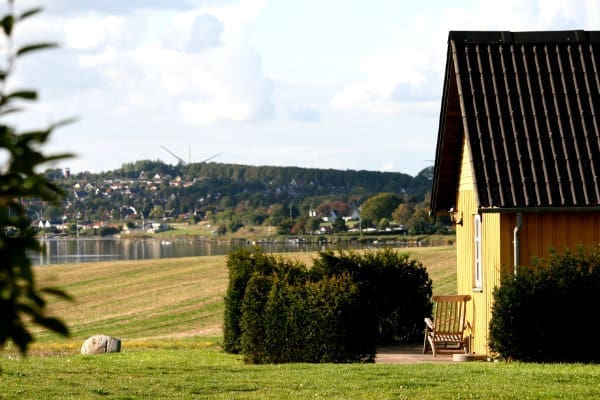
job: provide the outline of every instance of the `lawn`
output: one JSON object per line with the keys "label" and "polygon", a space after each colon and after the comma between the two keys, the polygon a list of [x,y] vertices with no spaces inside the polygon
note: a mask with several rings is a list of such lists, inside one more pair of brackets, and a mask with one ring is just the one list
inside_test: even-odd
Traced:
{"label": "lawn", "polygon": [[600,394],[600,366],[578,365],[548,365],[505,363],[415,364],[411,365],[377,364],[314,364],[246,365],[239,357],[222,353],[217,344],[197,339],[180,342],[172,348],[139,349],[129,350],[125,347],[123,353],[103,356],[70,355],[55,357],[32,357],[21,360],[3,360],[4,373],[0,376],[1,399],[259,399],[456,399],[465,398],[494,399],[597,399]]}
{"label": "lawn", "polygon": [[[75,297],[76,302],[50,301],[51,309],[71,326],[72,336],[67,340],[45,332],[36,332],[37,341],[32,347],[28,358],[19,358],[11,345],[0,354],[0,399],[288,399],[309,398],[338,399],[399,399],[494,398],[498,399],[529,398],[600,398],[600,365],[549,365],[506,363],[417,364],[413,365],[367,364],[338,365],[326,364],[248,365],[238,356],[223,353],[220,346],[222,332],[223,298],[228,283],[224,256],[175,259],[129,261],[38,267],[35,272],[41,286],[59,286]],[[411,255],[424,263],[433,279],[435,295],[453,293],[456,285],[454,271],[455,249],[451,247],[410,249]],[[98,333],[113,335],[123,340],[122,353],[100,356],[80,356],[79,349],[85,338]],[[314,254],[298,253],[286,255],[309,263]]]}

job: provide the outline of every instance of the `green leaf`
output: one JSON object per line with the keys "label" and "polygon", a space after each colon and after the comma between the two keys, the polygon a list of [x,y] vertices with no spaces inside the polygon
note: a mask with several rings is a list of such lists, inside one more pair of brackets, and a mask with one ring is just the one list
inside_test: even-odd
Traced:
{"label": "green leaf", "polygon": [[9,14],[9,15],[4,16],[0,23],[1,24],[3,29],[6,36],[11,36],[13,27],[14,27],[14,16]]}
{"label": "green leaf", "polygon": [[39,294],[35,293],[30,293],[29,296],[30,300],[34,302],[38,309],[43,310],[46,305],[46,302]]}
{"label": "green leaf", "polygon": [[17,50],[16,54],[17,56],[21,56],[30,52],[40,50],[58,47],[56,43],[39,43],[37,44],[27,45],[22,47]]}
{"label": "green leaf", "polygon": [[22,355],[26,355],[28,344],[32,342],[33,338],[31,334],[20,324],[12,326],[12,331],[11,333],[12,339]]}
{"label": "green leaf", "polygon": [[68,301],[73,301],[73,298],[64,291],[60,289],[48,287],[49,288],[43,288],[40,290],[44,293],[52,295]]}
{"label": "green leaf", "polygon": [[52,131],[56,129],[76,122],[79,119],[76,117],[70,117],[58,121],[50,125],[49,130],[50,131]]}
{"label": "green leaf", "polygon": [[[28,315],[35,319],[42,317],[40,313],[37,308],[38,307],[34,308],[31,304],[23,303],[17,303],[19,304],[15,304],[15,308],[17,309],[19,313],[23,313]],[[29,298],[26,300],[30,300]]]}
{"label": "green leaf", "polygon": [[67,327],[63,322],[56,318],[48,317],[40,317],[35,319],[36,323],[59,334],[63,336],[69,336],[69,331]]}
{"label": "green leaf", "polygon": [[61,153],[63,154],[58,154],[47,156],[45,156],[45,161],[46,163],[64,159],[68,158],[72,158],[76,155],[75,154],[69,153]]}
{"label": "green leaf", "polygon": [[19,107],[9,107],[11,108],[7,108],[0,110],[0,116],[3,116],[9,114],[23,111],[23,108]]}
{"label": "green leaf", "polygon": [[27,18],[35,15],[41,12],[43,9],[42,7],[38,7],[36,8],[30,9],[23,12],[17,19],[21,21]]}
{"label": "green leaf", "polygon": [[19,135],[17,139],[17,145],[24,148],[31,146],[31,143],[42,144],[46,142],[50,133],[50,129],[44,130],[24,132]]}
{"label": "green leaf", "polygon": [[37,100],[37,92],[33,90],[21,90],[9,94],[5,97],[9,98],[18,98],[28,100],[33,100],[31,101]]}

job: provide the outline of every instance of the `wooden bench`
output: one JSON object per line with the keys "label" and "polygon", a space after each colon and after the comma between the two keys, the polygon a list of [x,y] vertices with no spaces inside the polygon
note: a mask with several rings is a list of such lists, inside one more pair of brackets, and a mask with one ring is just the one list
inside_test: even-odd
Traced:
{"label": "wooden bench", "polygon": [[430,347],[434,357],[436,354],[436,348],[443,345],[446,349],[450,346],[458,350],[463,350],[467,355],[470,350],[470,335],[464,335],[468,327],[470,330],[470,325],[466,320],[466,307],[467,303],[472,297],[468,295],[454,295],[450,296],[433,296],[435,314],[433,321],[429,318],[425,318],[425,332],[423,352],[425,355]]}

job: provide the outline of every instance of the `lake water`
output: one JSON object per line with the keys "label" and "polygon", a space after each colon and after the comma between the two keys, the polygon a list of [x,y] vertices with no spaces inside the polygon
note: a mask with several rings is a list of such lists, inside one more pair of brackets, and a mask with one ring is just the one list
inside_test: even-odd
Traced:
{"label": "lake water", "polygon": [[[203,256],[225,255],[235,246],[253,246],[254,243],[247,242],[231,243],[227,241],[197,240],[166,240],[144,239],[95,239],[47,239],[41,240],[45,247],[42,253],[32,255],[33,265],[42,265],[122,260],[154,259],[161,258]],[[336,249],[341,246],[337,244],[306,243],[295,239],[283,242],[271,243],[257,243],[265,252],[285,252],[320,251],[328,249]],[[374,243],[366,245],[360,245],[356,243],[345,243],[340,247],[349,248],[370,248],[380,246],[383,243]],[[400,243],[387,243],[391,247],[407,247],[413,245],[420,245],[420,243],[398,242]]]}

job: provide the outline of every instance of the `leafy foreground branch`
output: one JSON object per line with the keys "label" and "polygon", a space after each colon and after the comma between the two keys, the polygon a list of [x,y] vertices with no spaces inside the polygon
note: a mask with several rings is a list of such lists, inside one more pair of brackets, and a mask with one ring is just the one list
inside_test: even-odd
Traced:
{"label": "leafy foreground branch", "polygon": [[21,103],[37,100],[37,92],[33,90],[20,90],[8,91],[8,82],[13,73],[18,59],[32,52],[53,47],[50,43],[29,44],[18,48],[13,48],[13,34],[15,26],[26,19],[39,13],[41,8],[30,9],[19,14],[15,12],[14,1],[8,0],[7,12],[0,21],[6,58],[4,65],[0,65],[0,151],[4,157],[0,171],[0,349],[10,340],[16,344],[22,354],[26,353],[28,345],[34,340],[25,323],[29,320],[43,327],[63,335],[68,335],[68,328],[58,319],[46,315],[46,302],[43,295],[54,295],[69,298],[63,291],[51,288],[40,289],[36,287],[30,260],[27,253],[41,251],[41,244],[36,238],[22,201],[27,198],[35,198],[52,203],[59,202],[63,192],[36,170],[48,162],[68,157],[66,154],[49,156],[43,154],[39,148],[47,141],[52,131],[68,121],[61,122],[45,129],[20,133],[4,121],[7,115],[22,112]]}

